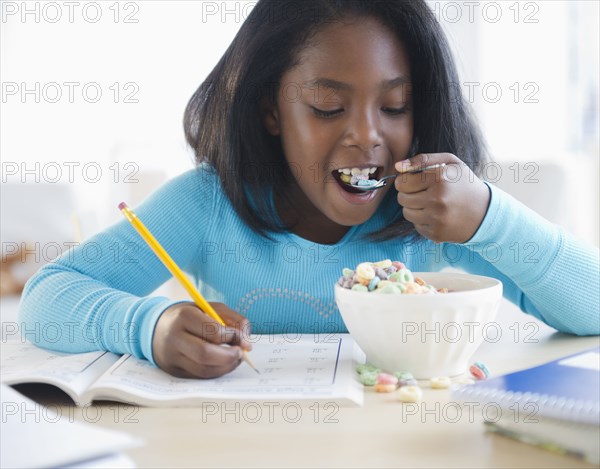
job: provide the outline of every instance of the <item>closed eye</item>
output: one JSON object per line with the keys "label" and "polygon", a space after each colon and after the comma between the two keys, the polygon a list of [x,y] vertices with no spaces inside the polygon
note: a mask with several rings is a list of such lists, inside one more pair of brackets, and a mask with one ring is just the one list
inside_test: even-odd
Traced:
{"label": "closed eye", "polygon": [[325,118],[331,118],[336,116],[343,112],[344,110],[343,108],[332,110],[324,110],[311,106],[311,110],[312,109],[314,114],[318,117]]}
{"label": "closed eye", "polygon": [[401,108],[390,108],[388,107],[382,108],[382,111],[389,115],[394,116],[405,114],[408,112],[409,108],[408,106],[405,106]]}

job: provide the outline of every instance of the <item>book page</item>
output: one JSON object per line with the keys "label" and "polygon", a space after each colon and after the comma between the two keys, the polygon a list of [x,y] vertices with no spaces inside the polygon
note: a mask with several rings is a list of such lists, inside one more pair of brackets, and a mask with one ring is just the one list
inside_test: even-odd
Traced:
{"label": "book page", "polygon": [[92,387],[91,391],[113,388],[126,392],[130,396],[139,396],[154,400],[186,400],[192,398],[257,399],[265,398],[306,399],[338,395],[344,397],[356,382],[353,360],[354,344],[349,335],[303,335],[289,338],[281,335],[265,335],[252,337],[253,349],[249,354],[259,370],[260,375],[244,363],[227,375],[213,379],[186,379],[173,377],[147,362],[125,355]]}
{"label": "book page", "polygon": [[600,353],[596,352],[587,352],[566,359],[560,360],[557,364],[564,366],[569,366],[592,370],[600,373]]}
{"label": "book page", "polygon": [[2,382],[8,384],[31,383],[39,382],[56,385],[69,394],[72,399],[78,403],[79,398],[90,385],[96,380],[113,364],[119,359],[118,355],[100,351],[75,354],[71,354],[51,351],[40,348],[31,343],[18,340],[1,343],[1,357],[0,374]]}

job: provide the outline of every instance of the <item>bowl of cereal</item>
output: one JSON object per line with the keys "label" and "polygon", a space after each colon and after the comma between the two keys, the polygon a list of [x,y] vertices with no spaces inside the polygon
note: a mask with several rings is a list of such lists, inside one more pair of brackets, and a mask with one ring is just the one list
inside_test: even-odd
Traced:
{"label": "bowl of cereal", "polygon": [[435,376],[456,376],[465,372],[474,353],[488,336],[492,341],[497,339],[497,324],[493,322],[499,307],[502,296],[502,283],[494,278],[454,272],[432,272],[412,273],[402,262],[386,260],[374,263],[366,262],[359,264],[354,270],[346,268],[334,288],[335,300],[348,331],[356,342],[366,354],[367,362],[389,372],[409,371],[418,379],[428,379]]}

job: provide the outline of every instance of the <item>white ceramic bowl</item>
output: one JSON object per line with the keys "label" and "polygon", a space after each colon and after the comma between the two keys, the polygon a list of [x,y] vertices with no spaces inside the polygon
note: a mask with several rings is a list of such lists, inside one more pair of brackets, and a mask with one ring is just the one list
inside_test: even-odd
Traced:
{"label": "white ceramic bowl", "polygon": [[467,274],[447,273],[413,273],[437,288],[445,287],[452,291],[445,294],[425,295],[382,294],[354,291],[335,285],[335,299],[348,331],[367,356],[367,362],[388,371],[409,371],[418,379],[426,379],[436,376],[455,376],[465,372],[474,353],[484,340],[497,340],[498,328],[494,321],[502,296],[502,282],[493,278]]}

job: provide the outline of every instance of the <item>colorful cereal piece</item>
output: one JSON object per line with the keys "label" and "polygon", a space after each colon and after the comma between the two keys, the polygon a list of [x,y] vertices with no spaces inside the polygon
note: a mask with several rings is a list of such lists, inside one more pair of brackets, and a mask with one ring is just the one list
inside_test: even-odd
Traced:
{"label": "colorful cereal piece", "polygon": [[490,373],[487,367],[481,362],[475,362],[474,364],[470,366],[469,370],[474,377],[479,380],[485,380],[488,376],[489,378]]}
{"label": "colorful cereal piece", "polygon": [[360,278],[371,281],[370,280],[375,276],[375,272],[374,269],[370,263],[365,262],[358,265],[356,270],[356,274],[360,282]]}
{"label": "colorful cereal piece", "polygon": [[401,378],[403,379],[399,379],[398,384],[399,387],[412,386],[418,386],[418,381],[413,378]]}
{"label": "colorful cereal piece", "polygon": [[360,186],[371,186],[376,184],[377,182],[376,180],[366,179],[358,179],[355,184],[359,185]]}
{"label": "colorful cereal piece", "polygon": [[385,268],[391,267],[393,263],[392,262],[390,259],[386,259],[378,262],[373,263],[373,265],[374,267]]}
{"label": "colorful cereal piece", "polygon": [[387,280],[389,276],[389,274],[382,268],[376,268],[375,271],[376,277],[377,277],[381,280]]}
{"label": "colorful cereal piece", "polygon": [[414,279],[411,271],[405,268],[404,268],[397,271],[399,279],[396,281],[398,281],[405,284],[414,281]]}
{"label": "colorful cereal piece", "polygon": [[[355,285],[361,285],[367,288],[366,291],[379,293],[422,294],[434,294],[438,292],[448,292],[443,289],[437,290],[420,278],[415,279],[413,274],[402,262],[386,259],[378,262],[363,262],[358,265],[355,270],[345,267],[342,271],[342,277],[338,278],[338,283],[342,288],[353,289],[356,291],[364,291],[366,290]],[[391,283],[396,289],[388,288]]]}
{"label": "colorful cereal piece", "polygon": [[397,271],[389,275],[388,280],[392,282],[399,282],[401,275],[401,274]]}
{"label": "colorful cereal piece", "polygon": [[430,380],[430,387],[433,389],[446,389],[450,387],[451,383],[451,382],[450,378],[443,376],[445,377],[432,377]]}
{"label": "colorful cereal piece", "polygon": [[425,286],[427,285],[425,281],[419,277],[414,277],[414,282],[421,286]]}
{"label": "colorful cereal piece", "polygon": [[410,282],[405,284],[405,288],[403,293],[408,294],[416,294],[420,292],[420,288],[417,284],[413,282]]}
{"label": "colorful cereal piece", "polygon": [[359,283],[360,284],[354,284],[356,285],[352,286],[351,290],[356,291],[362,291],[366,292],[368,291],[368,287],[364,285]]}
{"label": "colorful cereal piece", "polygon": [[394,287],[394,283],[392,281],[388,280],[381,280],[378,285],[378,289],[382,289],[388,286],[390,286]]}
{"label": "colorful cereal piece", "polygon": [[362,374],[366,372],[372,372],[378,374],[381,372],[381,369],[376,367],[376,366],[366,363],[364,364],[360,364],[356,367],[356,371],[358,374]]}
{"label": "colorful cereal piece", "polygon": [[378,373],[368,371],[370,372],[364,372],[360,374],[359,375],[359,380],[363,385],[368,386],[373,386],[376,384],[377,378]]}
{"label": "colorful cereal piece", "polygon": [[491,373],[490,372],[486,365],[482,362],[479,361],[475,362],[476,367],[477,366],[485,373],[486,377],[486,378],[490,376]]}
{"label": "colorful cereal piece", "polygon": [[343,277],[348,278],[352,278],[355,272],[351,269],[347,268],[344,268],[342,272]]}
{"label": "colorful cereal piece", "polygon": [[381,281],[381,280],[378,276],[374,276],[369,283],[368,287],[368,291],[372,291],[377,288],[377,286]]}
{"label": "colorful cereal piece", "polygon": [[409,385],[411,386],[404,386],[400,388],[398,395],[400,401],[406,403],[417,403],[421,401],[422,397],[422,390],[417,386]]}
{"label": "colorful cereal piece", "polygon": [[474,365],[471,365],[469,369],[469,370],[474,377],[478,380],[484,380],[485,378],[485,373],[480,369]]}
{"label": "colorful cereal piece", "polygon": [[396,386],[397,386],[398,382],[398,378],[397,378],[393,375],[386,373],[380,373],[377,377],[377,383],[380,384],[390,384]]}
{"label": "colorful cereal piece", "polygon": [[397,386],[393,384],[377,383],[374,386],[374,390],[379,393],[389,393],[394,392],[397,388]]}
{"label": "colorful cereal piece", "polygon": [[378,288],[376,291],[377,293],[384,294],[397,294],[399,290],[392,285],[387,285],[382,288]]}
{"label": "colorful cereal piece", "polygon": [[397,371],[392,374],[399,380],[402,379],[414,379],[414,377],[412,374],[412,373],[405,371]]}

